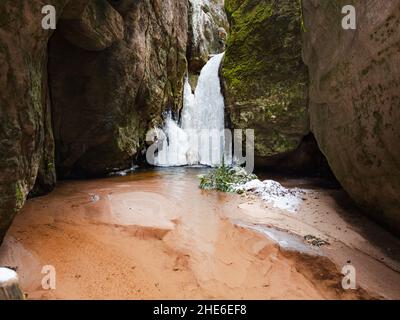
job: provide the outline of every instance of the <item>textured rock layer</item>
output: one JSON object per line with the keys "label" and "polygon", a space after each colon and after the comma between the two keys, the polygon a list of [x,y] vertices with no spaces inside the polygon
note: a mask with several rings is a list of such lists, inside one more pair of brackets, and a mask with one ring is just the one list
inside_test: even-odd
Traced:
{"label": "textured rock layer", "polygon": [[66,39],[67,39],[73,44],[81,48],[89,50],[103,50],[107,48],[117,41],[123,39],[124,35],[124,23],[120,14],[116,11],[106,1],[92,0],[87,1],[72,1],[64,10],[58,28]]}
{"label": "textured rock layer", "polygon": [[[131,157],[138,153],[147,130],[160,123],[162,112],[168,109],[176,110],[181,106],[182,100],[183,78],[187,68],[186,53],[188,26],[188,5],[185,1],[165,0],[153,0],[151,1],[118,1],[110,11],[115,11],[122,17],[124,24],[124,39],[101,51],[86,50],[74,45],[63,36],[63,32],[56,32],[50,43],[50,81],[57,160],[57,169],[61,177],[81,175],[95,175],[131,166]],[[109,19],[117,20],[113,14]]]}
{"label": "textured rock layer", "polygon": [[[41,10],[44,5],[43,1],[38,0],[26,1],[20,1],[2,0],[0,4],[0,115],[1,123],[0,140],[0,241],[15,215],[22,206],[28,193],[33,187],[39,171],[40,185],[37,189],[51,189],[55,182],[53,143],[51,128],[49,103],[47,85],[47,43],[52,34],[52,30],[43,30],[41,23],[43,16]],[[60,13],[67,1],[63,0],[50,0],[45,3],[54,5]]]}
{"label": "textured rock layer", "polygon": [[[311,80],[310,97],[310,107],[311,127],[321,149],[326,156],[335,175],[352,198],[365,208],[368,214],[400,233],[400,64],[400,2],[375,0],[367,1],[359,0],[347,1],[303,0],[305,22],[306,28],[304,48],[305,60],[309,67]],[[349,4],[355,5],[357,16],[357,30],[343,30],[342,25],[342,7]]]}
{"label": "textured rock layer", "polygon": [[301,52],[301,12],[299,2],[291,0],[226,0],[225,4],[231,25],[231,31],[227,43],[227,49],[222,71],[225,85],[226,108],[232,128],[255,129],[255,153],[259,164],[267,164],[274,161],[276,157],[296,150],[305,136],[309,133],[309,121],[307,111],[307,71],[302,61]]}
{"label": "textured rock layer", "polygon": [[[165,0],[125,0],[117,1],[95,0],[50,0],[45,3],[41,0],[21,1],[1,0],[0,5],[0,238],[0,243],[13,218],[22,206],[29,192],[37,196],[54,188],[56,163],[60,177],[78,174],[95,175],[131,166],[131,157],[138,153],[146,130],[161,121],[161,113],[168,108],[179,109],[182,98],[183,79],[187,65],[186,57],[188,26],[188,5],[187,1]],[[44,5],[54,5],[57,13],[57,31],[43,30],[42,25],[42,9]],[[50,60],[48,64],[48,45],[50,41]]]}

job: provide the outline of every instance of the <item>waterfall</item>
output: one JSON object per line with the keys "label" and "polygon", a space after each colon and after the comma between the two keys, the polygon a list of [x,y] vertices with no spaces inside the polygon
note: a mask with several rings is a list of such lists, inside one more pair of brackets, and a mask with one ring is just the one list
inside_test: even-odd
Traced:
{"label": "waterfall", "polygon": [[182,127],[189,136],[188,164],[216,165],[220,164],[223,147],[223,143],[204,143],[210,139],[208,138],[219,139],[224,129],[224,99],[221,92],[219,73],[219,68],[224,54],[222,53],[211,58],[202,70],[198,82],[194,97],[191,93],[190,84],[186,80],[185,89],[185,94],[182,119]]}
{"label": "waterfall", "polygon": [[209,0],[189,0],[191,4],[192,10],[192,16],[191,14],[192,19],[191,23],[193,30],[193,42],[196,47],[201,39],[204,39],[204,29],[207,24],[211,24],[210,17],[204,12],[203,7],[210,7],[210,5]]}
{"label": "waterfall", "polygon": [[197,87],[193,95],[188,79],[185,79],[183,108],[180,127],[173,119],[171,114],[168,114],[165,125],[163,130],[165,134],[163,147],[156,158],[156,165],[161,166],[205,165],[212,166],[220,165],[224,151],[224,100],[221,90],[219,74],[219,69],[224,53],[221,53],[211,58],[201,71]]}
{"label": "waterfall", "polygon": [[163,130],[163,136],[158,138],[163,141],[163,148],[158,151],[158,155],[155,159],[155,164],[158,166],[168,167],[173,166],[183,166],[188,164],[186,155],[188,151],[189,147],[189,139],[187,133],[182,129],[178,125],[173,119],[171,113],[168,113]]}

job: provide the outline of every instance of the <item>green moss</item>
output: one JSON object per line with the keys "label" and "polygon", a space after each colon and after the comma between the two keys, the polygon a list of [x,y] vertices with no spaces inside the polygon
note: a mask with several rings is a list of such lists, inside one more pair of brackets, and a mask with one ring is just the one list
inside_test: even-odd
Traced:
{"label": "green moss", "polygon": [[18,183],[16,183],[15,186],[15,193],[16,205],[16,209],[17,211],[21,209],[23,207],[25,200],[25,194],[24,190],[20,184]]}
{"label": "green moss", "polygon": [[53,171],[55,168],[55,166],[53,162],[47,162],[46,169],[48,171]]}
{"label": "green moss", "polygon": [[303,10],[303,5],[302,0],[298,0],[299,2],[300,11],[301,23],[301,29],[303,32],[307,32],[305,25]]}
{"label": "green moss", "polygon": [[[232,28],[227,41],[227,50],[224,62],[223,74],[227,81],[238,85],[235,89],[240,90],[244,94],[252,90],[249,85],[250,77],[254,78],[253,84],[260,80],[274,82],[285,80],[289,80],[293,77],[297,77],[300,68],[302,78],[301,83],[305,77],[301,55],[300,8],[294,1],[285,0],[276,5],[274,1],[244,0],[239,9],[229,14],[232,22]],[[227,5],[232,1],[228,0]]]}
{"label": "green moss", "polygon": [[[256,155],[265,156],[290,151],[297,147],[304,135],[308,133],[307,97],[308,83],[308,75],[307,70],[302,61],[302,41],[301,37],[302,19],[302,12],[301,1],[285,0],[280,1],[266,0],[226,0],[225,4],[231,25],[231,31],[228,37],[226,54],[223,63],[222,73],[225,81],[225,88],[227,108],[231,118],[232,125],[236,128],[254,128],[259,134],[256,138],[256,149],[269,152]],[[274,132],[279,132],[281,139],[277,140]],[[257,148],[258,141],[267,146]]]}

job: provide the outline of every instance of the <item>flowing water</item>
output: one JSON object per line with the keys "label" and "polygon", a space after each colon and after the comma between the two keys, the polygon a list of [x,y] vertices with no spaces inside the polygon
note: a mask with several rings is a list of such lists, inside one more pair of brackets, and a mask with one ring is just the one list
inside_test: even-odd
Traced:
{"label": "flowing water", "polygon": [[203,32],[204,26],[205,24],[209,22],[208,16],[203,12],[202,7],[204,4],[208,4],[208,0],[190,0],[192,11],[191,17],[192,19],[191,23],[193,31],[193,39],[194,45],[197,45],[203,35],[204,31]]}
{"label": "flowing water", "polygon": [[194,95],[187,78],[185,82],[182,116],[180,125],[173,118],[171,114],[168,115],[165,123],[164,132],[166,142],[156,158],[156,165],[161,166],[206,165],[209,166],[216,166],[221,164],[224,152],[224,100],[221,90],[219,74],[219,69],[224,53],[213,56],[202,70],[198,82]]}

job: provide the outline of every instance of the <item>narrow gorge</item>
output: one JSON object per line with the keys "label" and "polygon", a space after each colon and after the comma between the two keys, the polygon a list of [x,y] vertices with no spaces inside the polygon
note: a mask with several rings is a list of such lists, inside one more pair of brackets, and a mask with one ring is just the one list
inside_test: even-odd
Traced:
{"label": "narrow gorge", "polygon": [[[0,299],[353,299],[400,299],[400,30],[400,0],[320,0],[0,0],[0,290]],[[44,29],[45,5],[55,9],[56,29]],[[43,267],[57,272],[57,286],[43,287]],[[353,275],[345,270],[357,272],[349,286],[343,280]],[[353,17],[342,8],[350,5],[357,14]],[[345,28],[346,19],[354,19],[355,28]]]}

